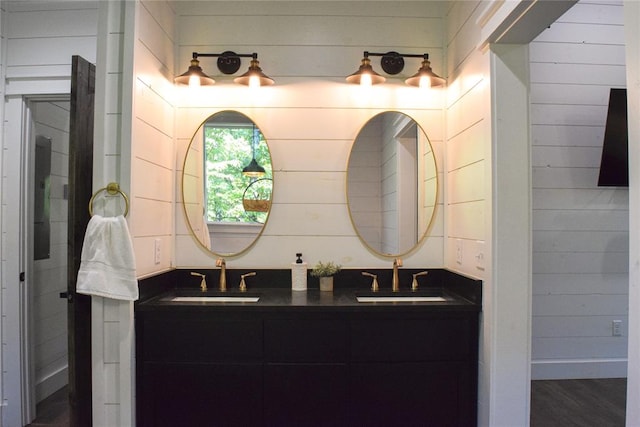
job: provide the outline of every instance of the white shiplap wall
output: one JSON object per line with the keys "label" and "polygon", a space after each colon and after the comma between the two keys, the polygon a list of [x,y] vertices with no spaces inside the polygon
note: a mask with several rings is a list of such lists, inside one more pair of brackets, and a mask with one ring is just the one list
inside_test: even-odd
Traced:
{"label": "white shiplap wall", "polygon": [[[530,47],[533,198],[533,300],[532,375],[534,379],[559,378],[616,377],[626,376],[628,288],[628,193],[627,188],[598,188],[597,183],[610,87],[626,87],[622,1],[599,2],[584,0],[574,6],[532,42]],[[623,337],[612,337],[612,320],[622,320]]]}
{"label": "white shiplap wall", "polygon": [[[205,71],[218,78],[218,84],[194,95],[186,88],[178,88],[176,130],[178,145],[177,169],[181,168],[182,155],[194,131],[207,116],[223,109],[237,109],[253,119],[266,136],[272,155],[274,171],[274,197],[271,215],[262,236],[250,252],[228,262],[230,266],[285,268],[293,261],[295,252],[302,252],[308,262],[331,259],[348,267],[389,266],[391,261],[373,255],[359,240],[350,222],[346,201],[346,165],[353,140],[367,120],[382,110],[401,110],[416,119],[428,134],[438,154],[442,154],[442,90],[434,90],[425,97],[417,89],[403,86],[401,78],[414,73],[420,63],[408,61],[403,75],[367,92],[345,83],[343,78],[359,67],[362,51],[430,52],[435,72],[442,70],[442,24],[438,2],[376,2],[363,9],[360,4],[349,2],[179,2],[177,69],[186,67],[192,51],[213,52],[232,50],[242,53],[258,52],[262,69],[276,80],[276,85],[253,92],[248,88],[231,84],[229,77],[219,76],[214,60],[203,59],[201,63]],[[182,217],[182,207],[177,207],[176,266],[213,266],[213,256],[203,253],[188,233]],[[442,266],[442,209],[439,209],[431,235],[420,248],[405,259],[405,266]]]}
{"label": "white shiplap wall", "polygon": [[[224,109],[238,110],[253,119],[263,132],[271,150],[274,172],[274,196],[271,214],[263,234],[251,251],[229,260],[229,267],[288,268],[296,252],[302,252],[306,261],[312,264],[319,260],[332,260],[346,267],[390,267],[390,260],[373,254],[359,240],[350,222],[346,200],[346,167],[351,146],[360,128],[377,113],[386,110],[401,110],[416,119],[426,132],[435,148],[441,167],[444,132],[443,119],[443,89],[435,89],[426,95],[416,88],[404,86],[402,80],[416,71],[420,61],[407,60],[404,73],[369,91],[345,83],[344,78],[358,68],[364,50],[415,53],[429,52],[435,72],[442,74],[443,62],[441,4],[434,2],[370,2],[365,9],[360,2],[201,2],[176,2],[178,13],[178,37],[177,74],[187,67],[192,51],[219,52],[231,50],[241,53],[257,52],[264,72],[276,80],[276,85],[254,91],[231,83],[231,78],[220,75],[213,59],[202,58],[201,67],[219,81],[215,86],[202,88],[196,93],[185,87],[176,89],[177,118],[176,127],[178,183],[184,151],[197,127],[209,115]],[[443,262],[443,209],[440,201],[430,235],[417,250],[405,257],[405,267],[440,267]],[[176,207],[176,267],[213,267],[214,256],[203,252],[190,236],[180,207]],[[374,59],[372,64],[379,69],[379,62]],[[242,71],[249,65],[244,61]]]}
{"label": "white shiplap wall", "polygon": [[[141,1],[138,10],[135,45],[134,86],[134,97],[131,150],[131,211],[130,222],[137,265],[137,275],[142,276],[166,270],[173,265],[174,224],[175,164],[173,86],[175,12],[171,1]],[[160,262],[155,261],[155,245],[160,245]]]}
{"label": "white shiplap wall", "polygon": [[479,369],[479,400],[478,405],[479,425],[490,425],[489,413],[493,390],[490,383],[490,347],[484,343],[491,342],[490,330],[491,296],[492,283],[487,280],[491,257],[488,251],[484,251],[486,270],[477,269],[474,256],[488,237],[488,222],[490,195],[489,178],[485,170],[490,159],[491,136],[489,95],[489,55],[478,50],[480,30],[476,23],[484,5],[478,2],[454,2],[447,12],[447,67],[449,74],[446,121],[447,127],[446,160],[445,164],[447,179],[445,202],[447,207],[445,257],[445,267],[483,279],[483,307]]}
{"label": "white shiplap wall", "polygon": [[[136,268],[138,277],[167,270],[171,266],[173,242],[173,207],[175,150],[173,140],[173,106],[171,102],[172,88],[174,10],[170,1],[112,2],[100,2],[100,18],[98,56],[103,62],[103,67],[97,70],[96,95],[96,120],[95,139],[97,148],[94,152],[94,191],[112,181],[118,181],[130,200],[129,226],[136,256]],[[93,422],[95,426],[135,426],[134,367],[134,339],[133,306],[131,302],[92,298]],[[153,252],[157,240],[161,248],[160,259],[157,263]]]}

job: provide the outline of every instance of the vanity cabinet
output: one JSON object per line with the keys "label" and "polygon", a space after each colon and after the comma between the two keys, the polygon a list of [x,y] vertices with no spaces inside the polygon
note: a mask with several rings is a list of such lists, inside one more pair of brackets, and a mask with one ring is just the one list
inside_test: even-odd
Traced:
{"label": "vanity cabinet", "polygon": [[262,410],[263,377],[262,352],[263,348],[262,323],[259,319],[237,319],[206,316],[202,318],[185,313],[169,316],[148,313],[144,320],[138,321],[136,330],[138,358],[137,395],[138,426],[168,427],[183,426],[248,426],[261,425],[263,416]]}
{"label": "vanity cabinet", "polygon": [[186,305],[172,307],[167,304],[140,310],[136,312],[138,426],[358,426],[362,427],[385,426],[476,426],[478,342],[478,311],[465,306],[458,310],[454,307],[383,305],[272,306]]}
{"label": "vanity cabinet", "polygon": [[351,363],[349,371],[350,392],[353,397],[350,425],[375,426],[470,426],[476,424],[477,330],[477,320],[472,316],[449,313],[442,313],[437,315],[407,316],[398,317],[389,315],[363,316],[350,322],[351,332]]}
{"label": "vanity cabinet", "polygon": [[265,417],[264,426],[335,426],[337,421],[346,419],[349,398],[348,393],[348,324],[346,319],[339,315],[334,317],[298,314],[295,319],[290,317],[265,320],[265,363],[264,367],[265,397],[264,405]]}

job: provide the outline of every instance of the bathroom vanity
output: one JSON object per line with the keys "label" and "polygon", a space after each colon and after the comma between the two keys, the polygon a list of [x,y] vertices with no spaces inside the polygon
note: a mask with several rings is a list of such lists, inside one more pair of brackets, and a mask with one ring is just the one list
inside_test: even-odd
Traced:
{"label": "bathroom vanity", "polygon": [[[213,290],[203,293],[195,289],[174,288],[140,302],[136,310],[137,426],[469,426],[476,425],[478,354],[478,322],[481,282],[457,276],[456,284],[449,287],[442,283],[453,273],[440,270],[430,275],[430,283],[417,292],[372,293],[365,287],[337,287],[333,293],[310,289],[305,292],[293,292],[287,287],[252,288],[247,294],[231,290],[223,295]],[[441,301],[412,302],[358,302],[357,297],[400,296],[420,296]],[[210,299],[220,296],[228,297],[232,302]],[[246,302],[248,297],[258,298],[257,302]]]}

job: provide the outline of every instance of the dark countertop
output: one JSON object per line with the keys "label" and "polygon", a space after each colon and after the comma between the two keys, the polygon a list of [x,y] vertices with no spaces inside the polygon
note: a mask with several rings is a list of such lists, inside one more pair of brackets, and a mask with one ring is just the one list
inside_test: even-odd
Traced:
{"label": "dark countertop", "polygon": [[[136,312],[162,312],[209,311],[236,312],[240,311],[263,312],[290,311],[311,312],[335,312],[339,311],[380,312],[468,311],[477,312],[481,311],[481,289],[482,281],[468,278],[446,270],[432,269],[422,281],[418,290],[414,292],[406,288],[411,270],[404,270],[401,282],[405,287],[395,294],[381,284],[381,290],[375,293],[370,290],[370,279],[361,275],[361,270],[344,270],[339,274],[340,280],[335,280],[333,292],[321,292],[317,286],[317,279],[309,277],[307,291],[293,291],[290,286],[290,270],[263,270],[258,273],[267,283],[277,283],[277,286],[260,287],[254,278],[248,283],[248,292],[239,292],[236,285],[238,271],[228,271],[228,292],[217,291],[216,270],[202,271],[208,275],[208,291],[202,292],[198,286],[199,279],[190,275],[190,270],[175,270],[140,283],[141,300],[136,303]],[[355,296],[442,296],[446,301],[429,302],[358,302]],[[170,300],[177,296],[259,296],[258,302],[204,302],[200,301],[180,302]],[[378,272],[384,277],[385,271]]]}
{"label": "dark countertop", "polygon": [[[305,291],[293,291],[289,289],[277,288],[267,288],[263,289],[254,289],[245,293],[234,291],[223,292],[213,291],[202,292],[198,289],[176,289],[165,292],[138,305],[137,311],[191,311],[195,310],[238,311],[309,311],[424,311],[481,311],[479,306],[458,295],[443,289],[431,289],[414,292],[409,291],[396,293],[386,292],[373,293],[360,291],[355,289],[342,289],[331,292],[322,292],[316,289],[312,289]],[[441,296],[446,300],[435,302],[358,302],[355,296],[377,296]],[[171,301],[176,296],[216,297],[221,296],[237,297],[248,296],[259,297],[258,302],[213,302],[191,301],[183,302]]]}

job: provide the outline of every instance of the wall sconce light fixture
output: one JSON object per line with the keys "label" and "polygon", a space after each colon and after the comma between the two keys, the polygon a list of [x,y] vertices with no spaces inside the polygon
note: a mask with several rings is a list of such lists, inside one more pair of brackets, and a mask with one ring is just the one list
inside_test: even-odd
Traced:
{"label": "wall sconce light fixture", "polygon": [[402,54],[397,52],[377,53],[365,51],[361,64],[358,70],[346,78],[346,82],[355,84],[368,85],[382,83],[387,79],[373,70],[369,56],[381,56],[381,66],[385,73],[392,75],[396,75],[404,69],[404,57],[415,58],[423,58],[421,66],[416,74],[406,79],[405,83],[412,86],[427,87],[434,87],[444,85],[447,81],[433,72],[431,68],[428,54]]}
{"label": "wall sconce light fixture", "polygon": [[257,53],[247,54],[237,54],[231,51],[227,51],[220,53],[203,53],[193,52],[191,62],[187,71],[174,79],[174,83],[194,86],[203,85],[213,85],[216,81],[204,73],[199,64],[198,57],[216,57],[218,69],[224,74],[230,75],[235,73],[239,70],[241,63],[241,58],[252,58],[248,71],[240,76],[234,79],[235,83],[252,86],[264,86],[274,84],[274,80],[264,74],[259,66],[258,56]]}

